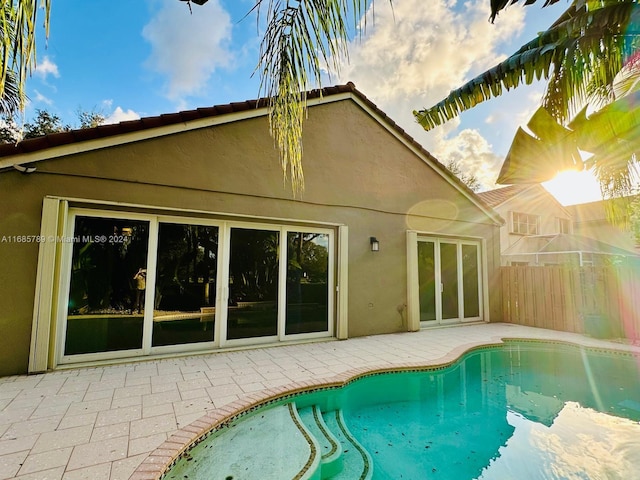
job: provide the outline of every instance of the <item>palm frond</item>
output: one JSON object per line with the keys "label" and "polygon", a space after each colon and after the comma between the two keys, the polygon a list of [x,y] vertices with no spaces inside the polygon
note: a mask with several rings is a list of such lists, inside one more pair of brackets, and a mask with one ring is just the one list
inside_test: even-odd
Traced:
{"label": "palm frond", "polygon": [[45,32],[48,37],[51,0],[0,0],[0,32],[2,36],[2,44],[0,50],[0,97],[3,108],[15,109],[16,103],[19,109],[23,109],[25,104],[25,83],[36,64],[36,25],[39,7],[44,9],[44,20]]}
{"label": "palm frond", "polygon": [[523,84],[531,84],[534,80],[549,79],[544,104],[554,117],[565,120],[578,111],[588,94],[588,85],[608,86],[630,58],[633,51],[637,51],[639,32],[626,29],[630,25],[634,25],[640,13],[637,8],[637,0],[625,0],[597,2],[599,6],[576,0],[566,12],[546,31],[523,46],[509,58],[471,80],[461,87],[453,91],[442,101],[430,108],[413,112],[417,120],[427,131],[484,101],[502,94],[504,90],[509,90]]}
{"label": "palm frond", "polygon": [[[330,65],[336,72],[341,61],[348,58],[347,47],[349,39],[348,16],[353,16],[355,29],[369,2],[361,0],[270,0],[266,6],[268,22],[261,46],[260,59],[257,69],[261,76],[260,91],[270,98],[270,128],[279,152],[285,180],[290,176],[294,194],[301,194],[304,188],[304,178],[302,168],[302,126],[306,113],[306,92],[313,85],[319,87],[324,64]],[[255,3],[258,10],[265,7],[264,0]]]}
{"label": "palm frond", "polygon": [[[513,4],[518,3],[519,0],[491,0],[491,10],[490,19],[492,23],[496,20],[495,19],[499,12],[508,6]],[[557,2],[561,0],[544,0],[544,4],[543,7],[557,3]],[[524,0],[524,4],[525,6],[533,4],[537,2],[537,0]]]}

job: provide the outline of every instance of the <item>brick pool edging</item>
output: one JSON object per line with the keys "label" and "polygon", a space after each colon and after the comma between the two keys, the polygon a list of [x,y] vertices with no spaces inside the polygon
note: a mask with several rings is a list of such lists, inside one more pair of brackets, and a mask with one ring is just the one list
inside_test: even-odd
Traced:
{"label": "brick pool edging", "polygon": [[129,480],[159,480],[183,454],[202,440],[210,433],[220,428],[241,416],[265,405],[287,397],[320,389],[339,388],[366,376],[397,371],[435,369],[446,368],[472,349],[503,345],[503,338],[493,338],[488,342],[476,342],[456,347],[445,355],[431,362],[418,362],[391,364],[375,367],[363,367],[352,369],[332,377],[294,382],[278,387],[268,388],[256,393],[249,394],[220,408],[215,409],[174,433],[156,449],[150,453],[129,478]]}

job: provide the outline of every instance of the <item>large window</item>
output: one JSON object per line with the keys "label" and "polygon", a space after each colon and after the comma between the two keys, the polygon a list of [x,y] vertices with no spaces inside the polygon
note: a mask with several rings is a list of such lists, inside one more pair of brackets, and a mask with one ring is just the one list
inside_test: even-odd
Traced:
{"label": "large window", "polygon": [[67,233],[70,240],[63,250],[63,257],[67,257],[60,303],[66,307],[59,313],[60,363],[188,350],[333,335],[334,233],[331,229],[181,218],[70,209]]}
{"label": "large window", "polygon": [[69,292],[67,298],[65,355],[83,354],[142,348],[143,324],[143,314],[137,307],[144,303],[145,281],[149,233],[149,222],[127,219],[78,216],[75,220],[73,237],[69,237],[72,253]]}
{"label": "large window", "polygon": [[512,212],[512,233],[520,234],[525,235],[538,235],[539,233],[540,218],[538,215],[534,215],[516,212]]}

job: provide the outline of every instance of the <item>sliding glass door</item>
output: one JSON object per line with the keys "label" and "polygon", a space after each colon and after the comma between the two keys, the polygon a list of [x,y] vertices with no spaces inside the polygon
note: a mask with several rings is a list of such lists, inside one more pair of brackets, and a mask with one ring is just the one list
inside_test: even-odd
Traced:
{"label": "sliding glass door", "polygon": [[66,288],[60,299],[66,307],[60,315],[60,363],[202,349],[333,335],[333,230],[290,226],[122,214],[72,209],[69,218],[68,232],[71,239],[67,253]]}
{"label": "sliding glass door", "polygon": [[481,262],[479,242],[422,237],[418,237],[417,248],[417,269],[419,314],[421,324],[426,325],[477,320],[482,320]]}
{"label": "sliding glass door", "polygon": [[229,273],[227,282],[229,291],[227,325],[227,340],[233,340],[258,337],[278,337],[278,303],[279,251],[280,231],[232,227],[230,233]]}
{"label": "sliding glass door", "polygon": [[295,231],[288,231],[287,236],[287,259],[285,320],[284,335],[292,335],[325,332],[329,332],[330,294],[329,288],[330,282],[330,253],[329,249],[330,237],[328,233]]}
{"label": "sliding glass door", "polygon": [[215,313],[217,285],[218,237],[219,226],[160,222],[158,230],[156,273],[153,307],[152,347],[209,342],[213,342],[215,338]]}
{"label": "sliding glass door", "polygon": [[69,272],[69,286],[65,304],[66,308],[64,355],[94,354],[99,353],[143,349],[144,314],[137,307],[145,303],[145,282],[149,234],[149,221],[127,218],[98,218],[90,216],[75,216],[73,235],[63,239],[72,248]]}

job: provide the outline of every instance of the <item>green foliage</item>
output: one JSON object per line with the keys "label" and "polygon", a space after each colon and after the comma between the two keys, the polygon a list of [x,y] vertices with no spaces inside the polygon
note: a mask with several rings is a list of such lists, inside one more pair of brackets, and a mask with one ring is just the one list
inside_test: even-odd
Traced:
{"label": "green foliage", "polygon": [[79,121],[79,128],[83,129],[96,127],[100,125],[104,124],[106,119],[104,115],[94,109],[90,111],[85,111],[78,109],[76,113]]}
{"label": "green foliage", "polygon": [[36,63],[36,41],[35,28],[37,24],[38,10],[43,9],[45,33],[48,37],[51,0],[0,0],[0,33],[2,37],[2,45],[0,49],[0,113],[5,115],[14,113],[18,109],[23,110],[25,103],[25,82]]}
{"label": "green foliage", "polygon": [[105,120],[105,116],[95,110],[89,111],[84,111],[80,109],[77,111],[78,121],[78,125],[74,126],[64,123],[58,115],[43,109],[36,109],[35,117],[31,121],[26,123],[21,128],[17,123],[13,117],[6,117],[0,121],[0,143],[16,143],[22,140],[33,138],[45,135],[69,131],[74,128],[92,128],[103,124]]}
{"label": "green foliage", "polygon": [[599,2],[587,2],[583,0],[574,0],[572,4],[550,28],[523,46],[509,58],[471,80],[458,89],[452,91],[447,98],[430,108],[413,112],[417,120],[427,131],[484,101],[522,84],[530,84],[535,80],[545,79],[549,81],[543,105],[554,117],[563,122],[579,111],[587,101],[606,102],[612,99],[611,85],[616,77],[631,60],[639,44],[637,32],[628,28],[636,23],[639,13],[636,0],[611,0]]}
{"label": "green foliage", "polygon": [[368,3],[364,0],[313,0],[257,0],[254,9],[260,14],[261,9],[267,8],[267,27],[261,46],[260,59],[257,69],[261,79],[260,89],[270,98],[270,126],[272,135],[279,150],[282,168],[286,179],[290,176],[294,194],[301,194],[304,188],[304,180],[302,168],[302,127],[306,111],[306,91],[311,83],[319,85],[324,64],[329,64],[337,72],[340,61],[347,57],[348,31],[348,16],[353,16],[354,28],[364,13]]}
{"label": "green foliage", "polygon": [[459,179],[469,188],[476,193],[480,189],[481,185],[477,177],[472,173],[465,173],[459,163],[454,160],[449,160],[444,166]]}
{"label": "green foliage", "polygon": [[35,118],[30,122],[24,124],[23,139],[27,139],[55,133],[58,133],[71,130],[70,125],[64,125],[58,115],[51,113],[46,110],[37,109]]}

